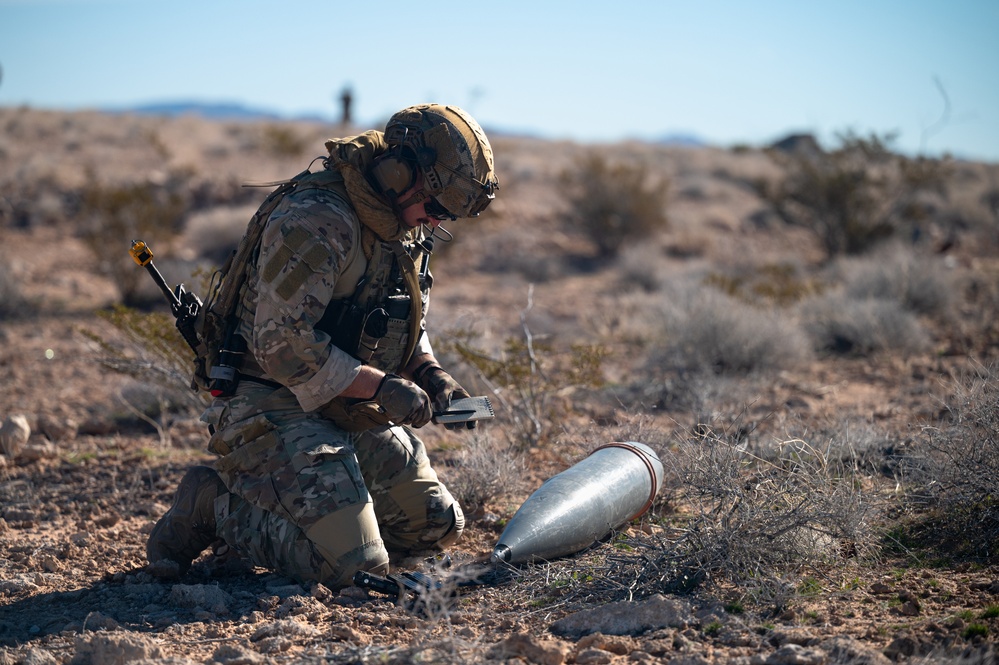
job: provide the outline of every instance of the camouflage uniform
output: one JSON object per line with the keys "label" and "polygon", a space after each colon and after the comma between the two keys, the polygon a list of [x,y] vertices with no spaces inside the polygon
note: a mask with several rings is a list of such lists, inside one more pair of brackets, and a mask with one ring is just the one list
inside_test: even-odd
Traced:
{"label": "camouflage uniform", "polygon": [[[202,418],[215,430],[208,448],[220,456],[215,468],[230,492],[215,499],[216,534],[253,563],[304,581],[320,581],[332,587],[347,584],[358,569],[383,572],[388,568],[388,551],[409,552],[449,545],[458,539],[464,522],[461,509],[431,467],[423,444],[407,426],[385,426],[349,433],[323,415],[323,408],[355,379],[363,363],[332,343],[329,335],[316,327],[330,302],[351,295],[369,260],[362,248],[362,226],[337,175],[328,171],[309,177],[272,211],[240,298],[238,332],[249,344],[242,379],[234,396],[216,400]],[[370,364],[386,372],[395,372],[409,338],[405,321],[382,340]],[[432,352],[425,334],[421,334],[416,353]]]}

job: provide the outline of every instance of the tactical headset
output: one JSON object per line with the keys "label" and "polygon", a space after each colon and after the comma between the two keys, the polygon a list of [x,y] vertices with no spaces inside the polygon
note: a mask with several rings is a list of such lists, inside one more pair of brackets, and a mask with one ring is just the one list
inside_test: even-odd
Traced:
{"label": "tactical headset", "polygon": [[402,209],[426,200],[426,211],[428,215],[444,220],[454,221],[458,218],[449,212],[432,196],[423,191],[417,192],[402,202],[398,198],[415,184],[421,168],[428,169],[436,163],[436,151],[429,147],[420,147],[415,149],[408,145],[404,144],[395,147],[387,154],[378,159],[372,166],[370,172],[380,189],[397,209]]}

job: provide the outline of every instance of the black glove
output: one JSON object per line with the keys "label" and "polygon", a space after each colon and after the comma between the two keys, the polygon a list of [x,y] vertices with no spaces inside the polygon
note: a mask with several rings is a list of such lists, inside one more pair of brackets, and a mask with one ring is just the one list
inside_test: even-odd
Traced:
{"label": "black glove", "polygon": [[395,425],[409,425],[415,428],[420,428],[429,422],[434,414],[428,394],[416,384],[394,374],[387,374],[381,381],[373,399],[385,412]]}
{"label": "black glove", "polygon": [[[414,377],[417,383],[430,397],[433,401],[434,412],[446,411],[452,400],[470,397],[470,394],[455,381],[452,376],[435,363],[429,361],[419,367],[414,373]],[[466,429],[475,429],[476,421],[466,421],[468,422],[444,423],[445,428],[451,430]]]}

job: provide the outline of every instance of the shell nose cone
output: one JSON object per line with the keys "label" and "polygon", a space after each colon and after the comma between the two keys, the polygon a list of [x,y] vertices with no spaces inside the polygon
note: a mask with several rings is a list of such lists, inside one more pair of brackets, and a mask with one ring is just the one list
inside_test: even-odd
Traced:
{"label": "shell nose cone", "polygon": [[494,549],[491,558],[491,562],[494,563],[509,562],[511,558],[512,554],[511,548],[503,544],[498,544]]}

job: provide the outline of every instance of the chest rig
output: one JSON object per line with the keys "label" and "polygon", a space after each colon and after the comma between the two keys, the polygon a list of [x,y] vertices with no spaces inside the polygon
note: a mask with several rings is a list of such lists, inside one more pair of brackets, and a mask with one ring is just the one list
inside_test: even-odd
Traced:
{"label": "chest rig", "polygon": [[[422,322],[432,280],[428,270],[429,250],[424,244],[384,241],[352,215],[355,242],[340,272],[345,281],[334,289],[334,295],[315,328],[329,335],[333,344],[363,362],[389,373],[398,373],[408,364],[422,333]],[[247,340],[251,339],[257,294],[255,288],[260,237],[258,230],[254,247],[244,268],[232,323],[234,333],[226,345],[235,370],[242,376],[269,384],[267,375],[247,350]],[[326,170],[298,178],[293,189],[299,192],[311,189],[322,189],[337,195],[349,209],[350,201],[342,178],[338,173]],[[291,187],[269,206],[264,221],[286,195],[291,192]]]}
{"label": "chest rig", "polygon": [[[385,372],[398,373],[408,364],[422,333],[422,319],[427,306],[432,279],[428,269],[429,255],[426,246],[420,243],[385,242],[379,239],[366,227],[360,226],[361,245],[369,249],[356,257],[354,261],[366,260],[366,267],[352,294],[330,302],[316,328],[329,334],[334,344],[363,362]],[[350,274],[349,266],[343,273]]]}

